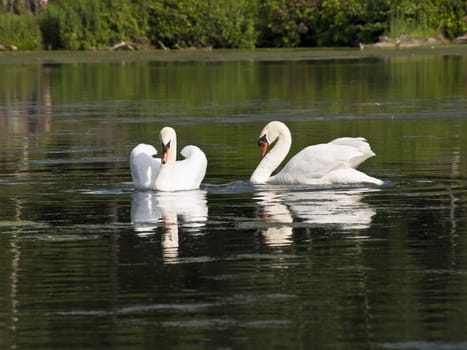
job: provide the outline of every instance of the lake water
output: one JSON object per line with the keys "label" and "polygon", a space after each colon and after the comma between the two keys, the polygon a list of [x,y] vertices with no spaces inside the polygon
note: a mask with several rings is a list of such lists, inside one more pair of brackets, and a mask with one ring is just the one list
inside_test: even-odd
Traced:
{"label": "lake water", "polygon": [[[274,51],[165,54],[54,54],[1,54],[0,68],[0,346],[7,349],[467,349],[467,48],[361,53],[355,50],[317,51]],[[376,154],[359,168],[386,182],[381,188],[350,187],[252,186],[247,181],[260,158],[256,141],[262,126],[275,118],[289,124],[293,137],[292,155],[304,147],[344,136],[366,136]],[[167,125],[177,129],[179,148],[192,143],[204,149],[210,162],[201,190],[175,193],[137,192],[132,187],[128,158],[131,148],[141,142],[154,144],[159,150],[158,130]]]}

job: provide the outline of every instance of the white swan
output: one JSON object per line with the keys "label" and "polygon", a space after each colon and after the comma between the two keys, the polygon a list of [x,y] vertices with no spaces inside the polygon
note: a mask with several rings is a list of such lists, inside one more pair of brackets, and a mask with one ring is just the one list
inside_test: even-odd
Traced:
{"label": "white swan", "polygon": [[157,153],[156,149],[151,145],[142,143],[133,148],[130,154],[130,167],[133,184],[137,190],[155,190],[155,183],[159,170],[161,162],[161,158],[153,158]]}
{"label": "white swan", "polygon": [[170,127],[164,127],[160,132],[160,137],[162,145],[162,150],[161,165],[155,183],[155,189],[162,191],[176,191],[198,189],[205,175],[207,166],[207,159],[203,151],[196,146],[190,145],[183,148],[181,152],[185,159],[181,161],[176,161],[177,145],[177,140],[175,130]]}
{"label": "white swan", "polygon": [[[347,184],[366,183],[378,185],[382,185],[383,181],[365,174],[355,169],[360,164],[367,159],[375,155],[364,138],[356,138],[346,137],[336,139],[326,144],[320,144],[306,147],[289,160],[280,172],[273,176],[271,175],[284,159],[290,150],[292,139],[291,134],[287,126],[279,121],[272,121],[265,126],[261,132],[258,144],[261,148],[262,159],[250,178],[250,182],[257,184],[271,183],[276,184],[303,184],[310,185],[333,184]],[[266,153],[268,146],[275,142],[277,142],[270,152]]]}

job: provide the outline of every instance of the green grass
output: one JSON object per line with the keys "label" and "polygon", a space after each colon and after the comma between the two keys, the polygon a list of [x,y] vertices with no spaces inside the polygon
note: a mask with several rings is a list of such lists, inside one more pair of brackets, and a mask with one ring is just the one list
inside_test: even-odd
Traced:
{"label": "green grass", "polygon": [[0,14],[0,44],[5,45],[13,45],[17,47],[21,50],[33,50],[42,48],[42,38],[37,18],[29,14],[18,15],[9,13]]}

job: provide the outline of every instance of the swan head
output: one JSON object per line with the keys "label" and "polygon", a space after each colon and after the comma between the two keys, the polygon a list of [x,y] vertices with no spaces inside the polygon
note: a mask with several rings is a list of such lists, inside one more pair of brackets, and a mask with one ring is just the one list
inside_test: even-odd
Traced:
{"label": "swan head", "polygon": [[279,121],[271,121],[263,128],[258,139],[258,144],[261,148],[261,157],[264,157],[267,151],[269,146],[275,142],[281,135],[286,136],[287,134],[290,138],[290,132],[286,125]]}
{"label": "swan head", "polygon": [[[162,149],[161,163],[166,164],[169,158],[169,154],[171,154],[171,145],[175,147],[176,139],[176,134],[174,129],[170,127],[165,127],[161,129],[160,133],[160,137]],[[176,153],[176,148],[175,151]]]}
{"label": "swan head", "polygon": [[262,134],[264,135],[260,136],[257,143],[259,144],[257,145],[261,147],[261,157],[262,157],[266,154],[268,147],[270,143],[268,139],[266,134]]}

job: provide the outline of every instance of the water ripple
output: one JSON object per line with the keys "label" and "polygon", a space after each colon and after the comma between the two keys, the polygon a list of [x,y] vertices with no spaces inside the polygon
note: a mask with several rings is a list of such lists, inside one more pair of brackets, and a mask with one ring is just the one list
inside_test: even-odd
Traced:
{"label": "water ripple", "polygon": [[414,350],[463,350],[467,349],[467,342],[444,342],[436,341],[432,342],[426,341],[410,341],[406,342],[380,343],[380,345],[385,348],[403,350],[407,349]]}

